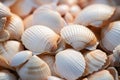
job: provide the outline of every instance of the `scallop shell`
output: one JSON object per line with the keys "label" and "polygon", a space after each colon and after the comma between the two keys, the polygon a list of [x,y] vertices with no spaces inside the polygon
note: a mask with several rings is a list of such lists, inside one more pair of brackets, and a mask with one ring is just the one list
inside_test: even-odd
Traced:
{"label": "scallop shell", "polygon": [[0,0],[0,2],[1,2],[8,7],[12,6],[17,0]]}
{"label": "scallop shell", "polygon": [[102,37],[100,44],[103,49],[109,52],[112,52],[115,47],[120,44],[120,35],[119,37],[120,33],[120,21],[116,21],[111,23],[110,22],[109,26],[105,27],[102,31],[101,34],[102,32],[101,36],[102,34],[101,39]]}
{"label": "scallop shell", "polygon": [[10,63],[10,65],[15,67],[19,66],[24,63],[32,57],[32,52],[30,51],[21,51],[19,52],[15,55],[13,57]]}
{"label": "scallop shell", "polygon": [[17,80],[17,77],[13,74],[6,70],[2,70],[1,72],[0,70],[0,80]]}
{"label": "scallop shell", "polygon": [[62,29],[64,25],[65,25],[62,19],[62,18],[58,12],[51,10],[44,10],[46,9],[41,10],[41,8],[39,8],[35,10],[33,14],[33,25],[42,25],[46,26],[50,28],[57,33],[59,33],[61,29],[61,27]]}
{"label": "scallop shell", "polygon": [[93,32],[89,29],[88,28],[81,25],[76,25],[72,24],[74,25],[69,25],[63,28],[62,29],[60,33],[62,38],[64,38],[62,39],[66,41],[65,42],[73,47],[74,49],[78,50],[85,49],[83,48],[91,49],[92,50],[96,48],[97,44],[97,40]]}
{"label": "scallop shell", "polygon": [[[79,24],[86,26],[90,25],[95,22],[98,21],[105,21],[111,18],[111,17],[114,13],[115,12],[115,8],[104,4],[95,4],[91,5],[83,9],[76,18],[74,22],[74,23]],[[100,26],[103,24],[99,25]]]}
{"label": "scallop shell", "polygon": [[48,76],[51,76],[51,73],[49,68],[47,64],[41,59],[34,55],[35,56],[33,56],[28,60],[29,61],[25,63],[18,71],[18,73],[21,79],[24,80],[46,80]]}
{"label": "scallop shell", "polygon": [[18,52],[22,50],[23,50],[23,46],[20,42],[11,40],[9,41],[5,41],[7,42],[0,43],[0,55],[4,57],[4,58],[8,60],[8,62],[10,62],[14,55]]}
{"label": "scallop shell", "polygon": [[47,80],[63,80],[63,79],[53,76],[48,76]]}
{"label": "scallop shell", "polygon": [[4,5],[0,2],[0,17],[9,17],[11,14],[10,9]]}
{"label": "scallop shell", "polygon": [[97,50],[94,50],[90,52],[85,55],[86,64],[86,68],[85,75],[87,75],[99,70],[102,69],[105,64],[107,60],[107,56],[106,53],[100,50],[96,49]]}
{"label": "scallop shell", "polygon": [[20,40],[21,36],[24,31],[24,26],[21,18],[18,16],[14,14],[12,14],[12,15],[7,21],[5,29],[9,32],[10,35],[10,39],[13,39]]}
{"label": "scallop shell", "polygon": [[67,79],[68,80],[75,80],[82,76],[83,72],[84,74],[85,66],[86,66],[85,61],[83,55],[79,52],[76,51],[72,49],[65,49],[67,50],[60,51],[60,52],[56,54],[55,58],[56,60],[55,61],[55,65],[57,73],[63,78]]}
{"label": "scallop shell", "polygon": [[59,39],[59,35],[58,35],[53,31],[49,28],[45,26],[37,25],[35,25],[31,27],[27,29],[26,29],[22,36],[22,42],[25,46],[26,48],[32,51],[40,54],[44,52],[52,52],[53,51],[54,52],[57,48],[57,42]]}

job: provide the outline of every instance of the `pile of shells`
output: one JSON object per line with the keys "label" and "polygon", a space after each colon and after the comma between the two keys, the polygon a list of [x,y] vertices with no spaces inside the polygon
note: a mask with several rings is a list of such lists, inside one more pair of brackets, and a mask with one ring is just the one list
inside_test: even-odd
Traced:
{"label": "pile of shells", "polygon": [[120,6],[113,0],[0,0],[0,80],[120,80]]}

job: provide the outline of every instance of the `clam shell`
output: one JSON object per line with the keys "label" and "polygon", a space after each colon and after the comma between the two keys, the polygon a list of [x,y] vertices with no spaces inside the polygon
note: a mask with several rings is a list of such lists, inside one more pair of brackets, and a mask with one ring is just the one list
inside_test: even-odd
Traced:
{"label": "clam shell", "polygon": [[85,55],[86,64],[86,68],[85,75],[87,75],[99,70],[102,68],[103,68],[104,64],[105,65],[107,58],[107,57],[106,53],[100,50],[96,49],[96,50],[91,51]]}
{"label": "clam shell", "polygon": [[57,73],[61,76],[60,77],[64,78],[68,80],[75,80],[82,76],[83,72],[84,74],[85,66],[86,66],[85,61],[83,55],[79,52],[76,51],[72,49],[65,49],[67,50],[60,51],[60,52],[56,54],[55,59],[55,65]]}
{"label": "clam shell", "polygon": [[97,21],[105,21],[109,19],[110,17],[111,19],[111,17],[114,13],[115,12],[115,8],[104,4],[94,4],[92,5],[91,5],[87,7],[86,7],[82,10],[81,11],[77,17],[76,18],[74,22],[74,23],[79,24],[86,26],[91,25],[91,23],[93,23]]}
{"label": "clam shell", "polygon": [[110,22],[109,26],[107,26],[102,30],[101,35],[102,35],[101,38],[102,38],[100,44],[103,49],[109,52],[112,52],[115,47],[120,44],[120,35],[119,37],[120,33],[120,21],[116,21],[111,23]]}
{"label": "clam shell", "polygon": [[[20,42],[11,40],[9,41],[5,41],[7,42],[0,43],[0,55],[4,57],[4,58],[8,60],[8,62],[10,62],[14,55],[18,52],[24,49],[22,44]],[[13,45],[14,45],[14,46],[13,47]]]}
{"label": "clam shell", "polygon": [[0,80],[17,80],[17,77],[13,74],[6,70],[2,70],[1,72],[0,70]]}
{"label": "clam shell", "polygon": [[46,26],[50,28],[57,33],[59,33],[61,29],[61,27],[62,29],[64,25],[65,25],[62,19],[62,18],[58,12],[51,10],[44,10],[46,9],[41,10],[41,8],[39,8],[35,10],[33,14],[33,25],[42,25]]}
{"label": "clam shell", "polygon": [[94,34],[91,30],[84,26],[80,25],[76,25],[72,24],[74,25],[69,25],[64,27],[63,29],[62,27],[61,33],[60,31],[61,36],[66,43],[70,45],[75,49],[77,50],[81,50],[85,48],[90,49],[92,50],[96,48],[97,40]]}
{"label": "clam shell", "polygon": [[19,52],[15,55],[13,57],[10,63],[10,65],[15,67],[19,66],[24,63],[32,57],[32,52],[30,51],[21,51]]}
{"label": "clam shell", "polygon": [[22,42],[25,46],[26,48],[32,51],[40,54],[44,52],[49,52],[53,51],[57,49],[57,42],[59,39],[59,35],[58,35],[53,31],[49,28],[45,26],[37,25],[35,25],[31,27],[27,29],[26,29],[22,36]]}
{"label": "clam shell", "polygon": [[33,56],[28,60],[29,61],[25,63],[18,71],[18,73],[21,79],[24,80],[46,80],[48,76],[51,76],[51,74],[50,70],[48,66],[43,60],[38,57],[34,55],[35,56]]}
{"label": "clam shell", "polygon": [[63,80],[63,79],[53,76],[48,76],[47,80]]}
{"label": "clam shell", "polygon": [[24,31],[24,26],[21,18],[18,16],[14,14],[12,14],[12,15],[7,21],[5,29],[9,32],[10,35],[10,39],[13,39],[20,40],[21,36]]}

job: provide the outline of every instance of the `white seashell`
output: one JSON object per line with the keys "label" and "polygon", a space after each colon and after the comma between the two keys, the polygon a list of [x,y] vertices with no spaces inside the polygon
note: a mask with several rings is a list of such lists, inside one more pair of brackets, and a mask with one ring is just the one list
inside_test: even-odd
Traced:
{"label": "white seashell", "polygon": [[19,52],[15,55],[13,57],[10,63],[10,65],[15,67],[18,66],[19,66],[24,63],[32,57],[32,52],[30,51],[21,51]]}
{"label": "white seashell", "polygon": [[47,80],[63,80],[63,79],[53,76],[48,76]]}
{"label": "white seashell", "polygon": [[107,60],[107,56],[106,53],[100,50],[96,49],[97,50],[94,50],[90,52],[85,55],[86,64],[86,68],[85,75],[87,75],[99,70],[102,69],[105,64]]}
{"label": "white seashell", "polygon": [[60,77],[64,78],[68,80],[75,80],[82,76],[83,72],[84,74],[85,66],[86,66],[85,61],[83,55],[79,52],[76,51],[72,49],[65,49],[67,50],[60,51],[60,52],[56,54],[55,59],[56,59],[55,64],[57,73],[61,76]]}
{"label": "white seashell", "polygon": [[[111,18],[115,11],[115,8],[104,4],[95,4],[91,5],[83,9],[76,18],[74,22],[74,23],[79,24],[86,26],[90,25],[95,22],[98,21],[105,21]],[[100,26],[103,24],[99,25]]]}
{"label": "white seashell", "polygon": [[38,57],[34,55],[35,56],[33,56],[28,60],[29,61],[25,63],[18,71],[18,73],[21,79],[24,80],[46,80],[48,76],[51,76],[51,74],[50,70],[48,66],[43,60]]}
{"label": "white seashell", "polygon": [[120,33],[120,21],[116,21],[111,23],[110,22],[109,26],[106,27],[102,30],[101,35],[102,35],[101,38],[102,38],[100,44],[103,49],[109,52],[112,52],[115,47],[120,44],[120,35],[119,37]]}
{"label": "white seashell", "polygon": [[12,6],[17,0],[0,0],[0,2],[1,2],[8,7]]}
{"label": "white seashell", "polygon": [[23,46],[20,42],[11,40],[9,41],[5,41],[7,42],[0,43],[0,55],[4,57],[4,58],[8,60],[8,62],[10,62],[14,55],[18,52],[22,50],[23,50]]}
{"label": "white seashell", "polygon": [[21,39],[21,36],[24,31],[24,26],[21,18],[18,16],[14,14],[12,14],[10,18],[8,18],[5,28],[9,33],[10,35],[10,39],[14,39],[19,40]]}
{"label": "white seashell", "polygon": [[31,27],[27,29],[26,29],[22,36],[22,42],[25,46],[26,48],[32,51],[40,54],[45,52],[49,52],[53,51],[54,52],[57,48],[57,41],[59,41],[59,35],[58,35],[53,31],[49,28],[45,26],[37,25],[35,25]]}
{"label": "white seashell", "polygon": [[62,39],[66,41],[65,42],[73,47],[74,49],[78,50],[85,49],[83,48],[91,49],[91,50],[96,48],[97,40],[93,32],[89,29],[88,28],[81,25],[76,25],[72,24],[74,25],[69,25],[63,28],[60,33],[62,38],[64,38]]}
{"label": "white seashell", "polygon": [[58,12],[51,10],[42,10],[38,8],[38,9],[35,10],[33,14],[33,25],[43,25],[48,27],[55,31],[57,33],[61,32],[60,31],[62,27],[63,29],[64,24],[65,25],[62,19],[62,18]]}
{"label": "white seashell", "polygon": [[1,72],[0,70],[0,80],[17,80],[17,77],[13,74],[6,70],[2,70]]}
{"label": "white seashell", "polygon": [[65,21],[69,24],[73,22],[74,19],[71,13],[67,12],[64,17]]}

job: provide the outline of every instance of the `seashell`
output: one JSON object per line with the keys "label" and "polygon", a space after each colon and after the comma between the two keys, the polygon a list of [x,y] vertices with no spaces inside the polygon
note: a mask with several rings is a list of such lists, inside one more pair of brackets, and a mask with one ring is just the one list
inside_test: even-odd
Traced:
{"label": "seashell", "polygon": [[61,36],[66,43],[70,45],[75,49],[77,50],[81,50],[85,48],[86,48],[90,50],[94,50],[96,48],[97,44],[97,40],[93,32],[89,29],[88,28],[81,25],[76,25],[72,24],[74,25],[69,25],[63,28],[62,27],[61,33],[60,31]]}
{"label": "seashell", "polygon": [[33,56],[28,60],[29,61],[25,63],[18,71],[18,73],[21,79],[24,80],[46,80],[48,76],[51,76],[51,73],[49,68],[47,64],[41,59],[34,55],[35,56]]}
{"label": "seashell", "polygon": [[[76,24],[80,24],[86,26],[90,25],[95,22],[98,21],[102,21],[102,23],[105,21],[106,21],[111,18],[115,11],[115,8],[104,4],[94,4],[92,5],[91,5],[85,8],[79,13],[74,22]],[[100,24],[99,26],[100,27],[102,24]]]}
{"label": "seashell", "polygon": [[68,80],[75,80],[82,76],[83,72],[84,74],[85,66],[86,66],[85,61],[83,55],[79,52],[76,51],[72,49],[65,49],[67,50],[60,51],[60,52],[56,54],[55,58],[56,60],[55,61],[55,65],[57,73],[61,76],[60,77],[64,78]]}
{"label": "seashell", "polygon": [[120,21],[117,21],[110,23],[109,26],[105,27],[102,31],[101,34],[101,38],[102,38],[100,42],[101,47],[108,52],[112,52],[115,47],[120,44],[120,35],[119,37],[120,33]]}
{"label": "seashell", "polygon": [[48,76],[47,80],[63,80],[63,79],[53,76]]}
{"label": "seashell", "polygon": [[65,4],[71,6],[77,4],[78,0],[59,0],[59,4]]}
{"label": "seashell", "polygon": [[64,17],[65,21],[69,24],[73,22],[74,19],[71,13],[67,12]]}
{"label": "seashell", "polygon": [[106,61],[107,63],[107,57],[106,53],[100,50],[96,49],[96,50],[91,51],[85,55],[86,65],[86,70],[84,75],[87,75],[99,70],[103,68],[103,66],[105,66]]}
{"label": "seashell", "polygon": [[19,52],[15,55],[13,57],[10,63],[10,65],[15,67],[19,66],[24,63],[32,57],[32,52],[30,51],[21,51]]}
{"label": "seashell", "polygon": [[14,14],[12,14],[12,15],[7,21],[5,29],[9,32],[10,36],[10,39],[14,39],[19,40],[21,39],[21,36],[24,31],[24,26],[21,18],[18,16]]}
{"label": "seashell", "polygon": [[9,8],[4,5],[0,2],[0,18],[3,17],[7,17],[11,16],[11,13]]}
{"label": "seashell", "polygon": [[31,26],[33,26],[32,22],[33,18],[33,15],[30,15],[26,17],[23,21],[25,30]]}
{"label": "seashell", "polygon": [[0,73],[0,80],[17,80],[17,77],[13,74],[6,70],[1,70]]}
{"label": "seashell", "polygon": [[88,0],[79,0],[78,3],[81,8],[85,8],[87,5],[88,7],[88,5],[91,0],[90,1]]}
{"label": "seashell", "polygon": [[[32,0],[16,0],[16,3],[15,4],[11,6],[11,11],[19,16],[23,18],[28,15],[30,14],[30,13],[33,9],[34,2],[33,4]],[[29,4],[29,5],[28,6],[28,4]]]}
{"label": "seashell", "polygon": [[0,0],[0,2],[1,2],[8,7],[12,6],[17,0]]}
{"label": "seashell", "polygon": [[62,18],[58,12],[51,10],[42,10],[38,8],[38,9],[35,10],[33,14],[33,25],[43,25],[48,27],[57,33],[61,32],[60,31],[63,27],[65,25],[62,19]]}
{"label": "seashell", "polygon": [[[4,57],[6,60],[7,58],[8,63],[9,63],[15,54],[20,51],[24,49],[22,44],[20,42],[11,40],[9,41],[5,41],[7,42],[0,43],[0,55]],[[14,46],[13,47],[13,45],[14,45]]]}
{"label": "seashell", "polygon": [[[54,52],[57,48],[57,41],[59,41],[59,37],[60,39],[59,35],[58,35],[53,31],[49,28],[45,26],[39,25],[35,25],[31,27],[27,29],[26,29],[22,36],[22,42],[26,48],[32,51],[40,54],[46,52]],[[36,53],[35,55],[37,55]]]}
{"label": "seashell", "polygon": [[66,4],[61,4],[57,6],[57,10],[61,15],[62,16],[66,14],[68,11],[69,13],[69,6]]}

